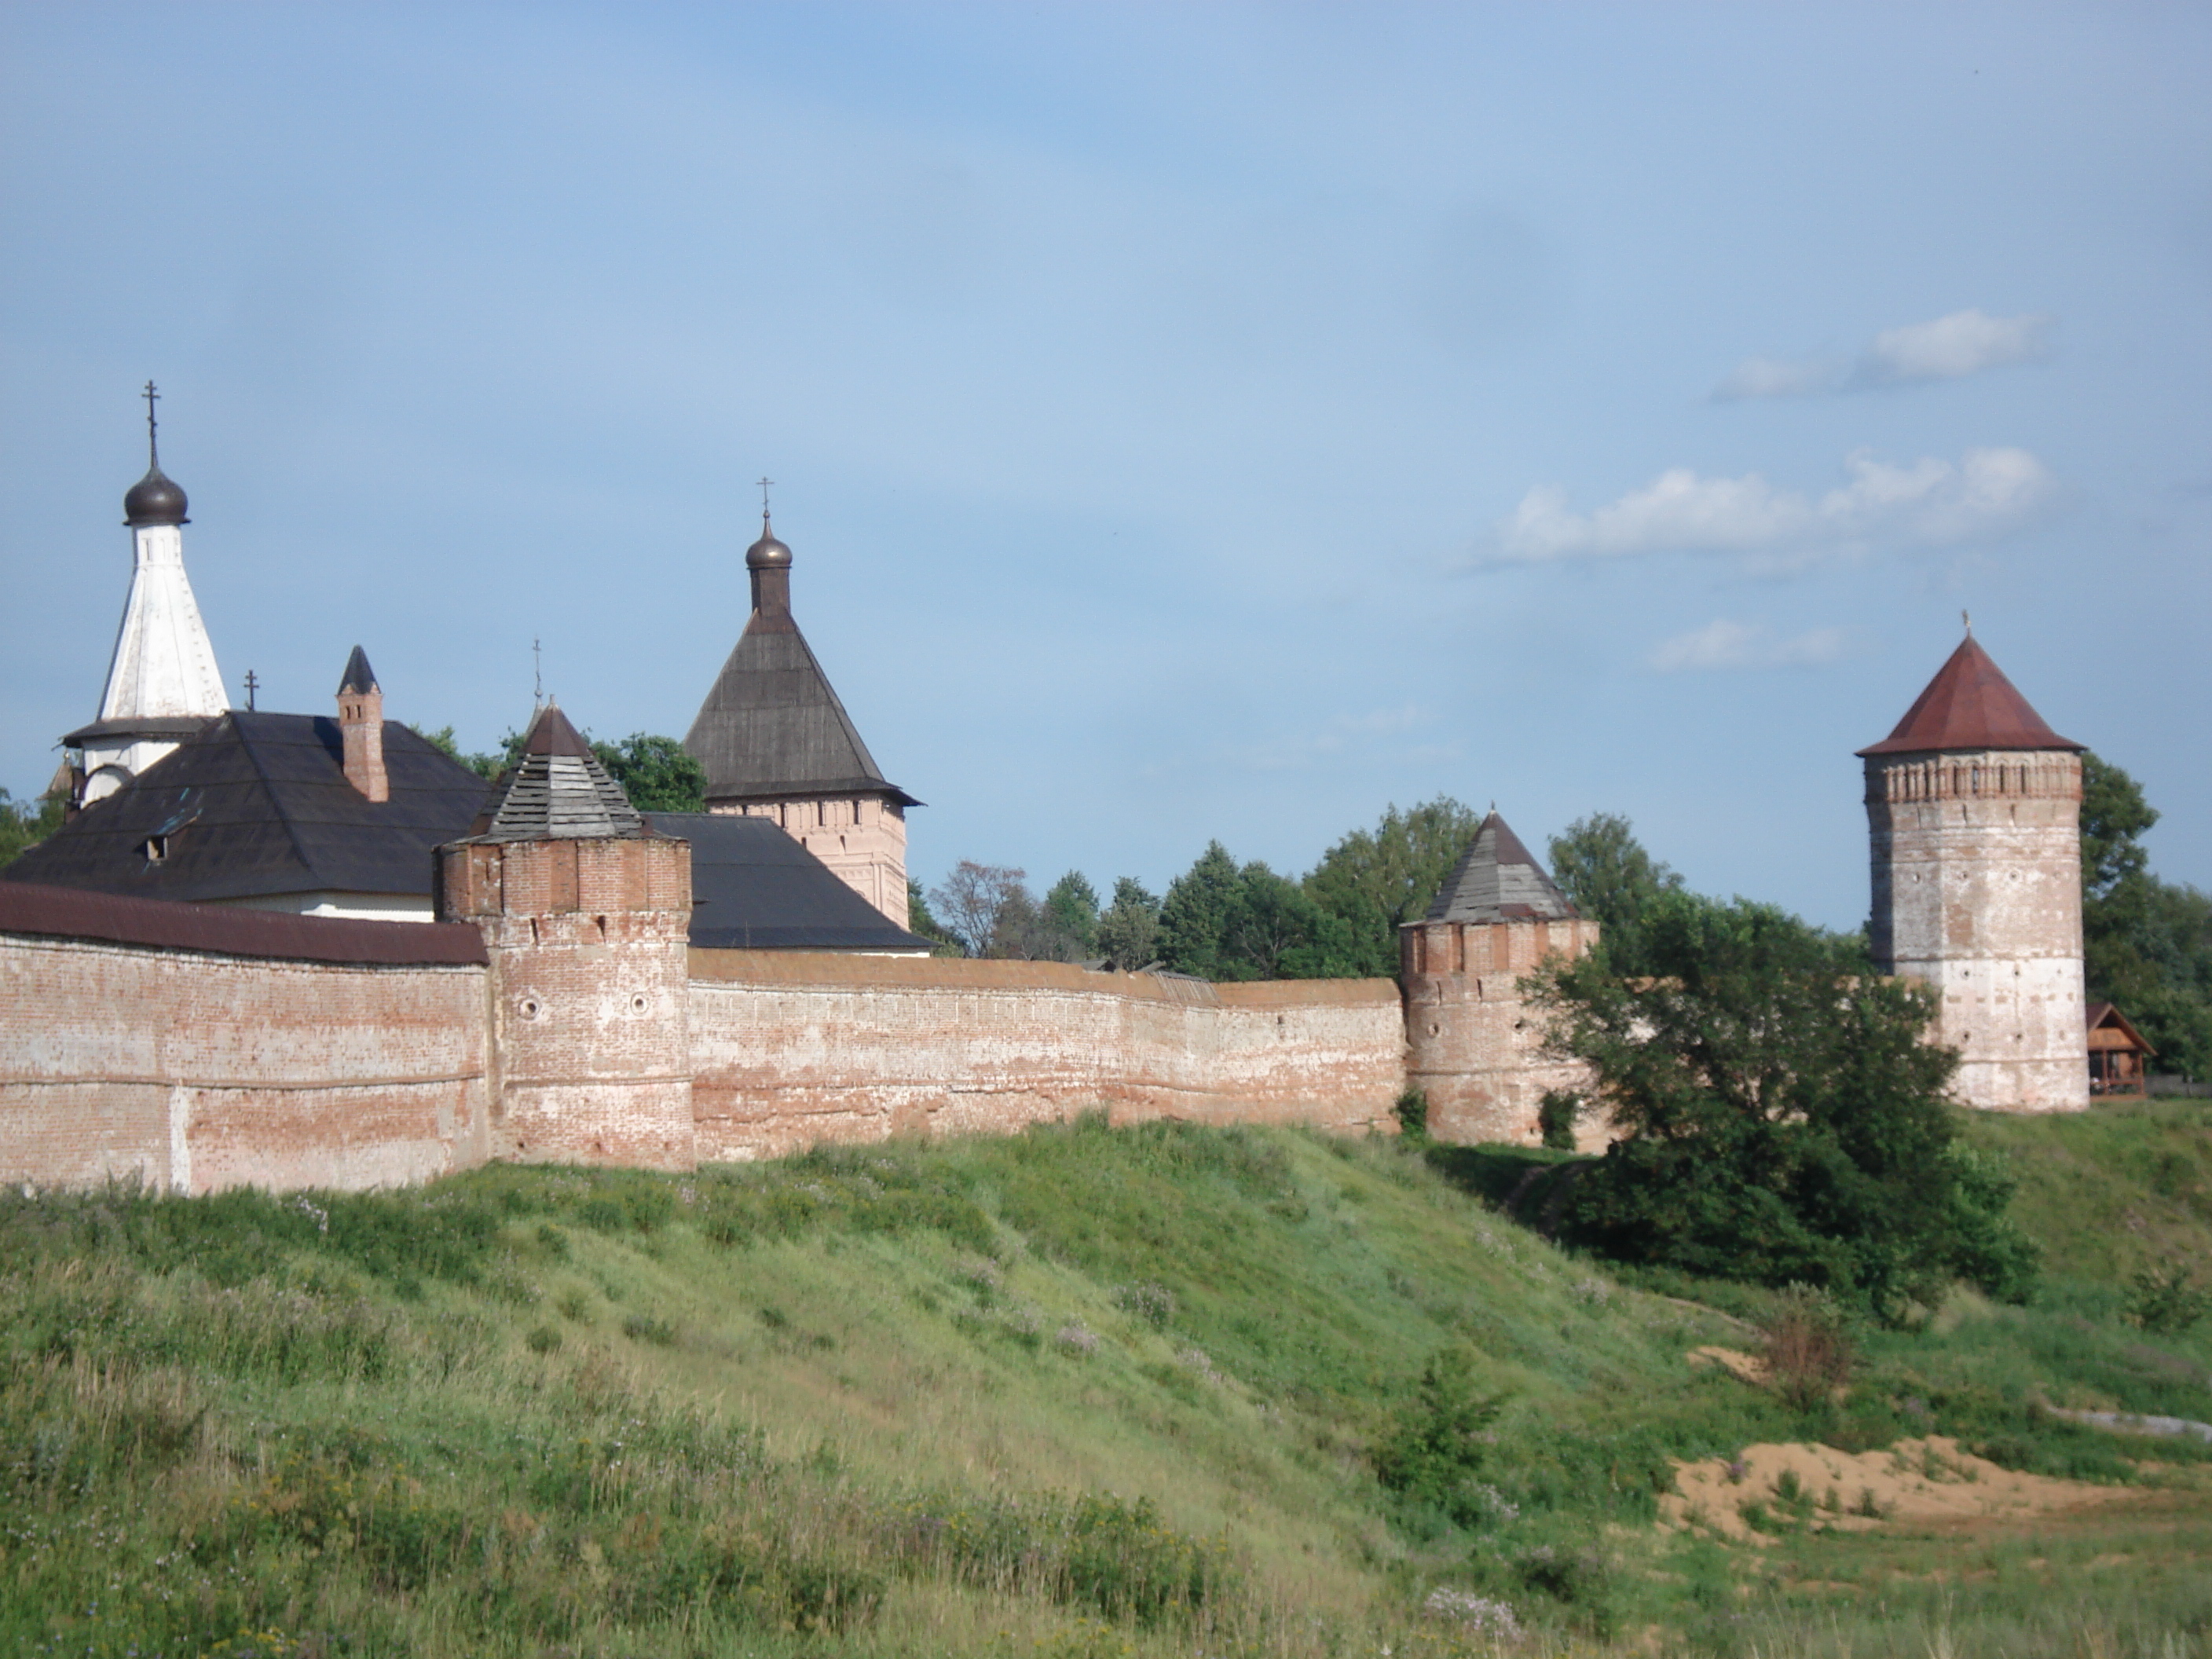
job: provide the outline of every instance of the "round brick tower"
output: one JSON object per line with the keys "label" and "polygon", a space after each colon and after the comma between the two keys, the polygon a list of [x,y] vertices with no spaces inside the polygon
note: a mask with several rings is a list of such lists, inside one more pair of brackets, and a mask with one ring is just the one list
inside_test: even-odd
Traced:
{"label": "round brick tower", "polygon": [[1937,1036],[1962,1054],[1955,1090],[1967,1103],[1987,1109],[2034,1112],[2086,1109],[2089,1103],[2085,1041],[2079,830],[2082,745],[2058,736],[2045,724],[1969,634],[1887,738],[1863,750],[1871,844],[1873,955],[1882,971],[1919,977],[1942,994]]}
{"label": "round brick tower", "polygon": [[559,708],[548,705],[533,723],[520,760],[497,784],[469,836],[439,848],[441,920],[476,921],[485,935],[495,1044],[491,1151],[494,1158],[686,1170],[696,1162],[688,1018],[688,936],[691,911],[690,844],[652,831]]}

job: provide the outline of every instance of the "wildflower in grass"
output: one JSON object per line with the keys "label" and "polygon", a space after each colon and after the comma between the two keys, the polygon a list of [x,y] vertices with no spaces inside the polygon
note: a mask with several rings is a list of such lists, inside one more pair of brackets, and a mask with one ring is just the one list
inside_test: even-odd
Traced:
{"label": "wildflower in grass", "polygon": [[1461,1590],[1441,1588],[1432,1591],[1423,1603],[1423,1612],[1430,1617],[1454,1622],[1468,1632],[1500,1640],[1516,1640],[1524,1634],[1523,1627],[1511,1606],[1504,1601]]}
{"label": "wildflower in grass", "polygon": [[1076,1358],[1086,1358],[1095,1352],[1098,1344],[1098,1338],[1079,1322],[1070,1322],[1060,1328],[1055,1337],[1055,1345],[1063,1352]]}

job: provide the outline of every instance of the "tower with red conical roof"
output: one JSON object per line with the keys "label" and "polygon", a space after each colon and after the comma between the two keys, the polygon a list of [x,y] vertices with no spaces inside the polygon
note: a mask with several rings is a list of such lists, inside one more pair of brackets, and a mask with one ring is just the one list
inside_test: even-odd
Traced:
{"label": "tower with red conical roof", "polygon": [[2054,733],[1969,633],[1887,739],[1858,751],[1863,760],[1871,842],[1873,956],[1883,971],[1919,977],[1941,994],[1937,1035],[1962,1054],[1955,1091],[1972,1106],[2024,1113],[2087,1109],[2079,828],[2082,745]]}

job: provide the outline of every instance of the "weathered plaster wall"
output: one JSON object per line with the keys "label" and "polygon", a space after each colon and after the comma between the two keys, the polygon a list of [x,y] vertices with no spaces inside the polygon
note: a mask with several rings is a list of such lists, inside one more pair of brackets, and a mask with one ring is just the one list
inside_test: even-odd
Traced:
{"label": "weathered plaster wall", "polygon": [[[1401,929],[1401,960],[1407,1043],[1407,1082],[1426,1094],[1431,1134],[1447,1141],[1540,1143],[1538,1109],[1547,1091],[1589,1091],[1588,1068],[1542,1055],[1542,1018],[1522,997],[1517,982],[1553,954],[1583,955],[1597,943],[1599,925],[1585,920],[1493,923],[1424,922]],[[1577,1128],[1596,1150],[1603,1146],[1603,1123],[1592,1119]]]}
{"label": "weathered plaster wall", "polygon": [[1300,1122],[1337,1130],[1391,1125],[1390,1109],[1403,1086],[1403,1025],[1397,988],[1390,981],[1288,981],[1218,986],[1150,975],[1098,974],[1058,963],[854,957],[832,953],[691,951],[690,1034],[699,1157],[706,1161],[773,1157],[820,1140],[871,1141],[895,1133],[1004,1132],[1068,1112],[1104,1106],[1120,1121],[1168,1115],[1204,1121]]}
{"label": "weathered plaster wall", "polygon": [[2081,791],[2081,759],[2072,752],[1994,750],[1869,757],[1866,797],[1871,836],[1873,955],[1886,971],[1920,977],[1942,994],[1936,1036],[1961,1052],[1956,1092],[1975,1107],[2014,1112],[2087,1109],[2078,818]]}
{"label": "weathered plaster wall", "polygon": [[0,933],[0,1179],[79,1186],[119,1177],[192,1193],[232,1186],[362,1188],[421,1180],[480,1161],[485,1154],[485,969],[471,965],[362,965],[256,958],[118,944]]}

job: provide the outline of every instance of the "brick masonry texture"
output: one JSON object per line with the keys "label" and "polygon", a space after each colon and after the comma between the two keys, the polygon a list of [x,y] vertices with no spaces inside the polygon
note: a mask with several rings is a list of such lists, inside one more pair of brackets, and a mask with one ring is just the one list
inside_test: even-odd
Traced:
{"label": "brick masonry texture", "polygon": [[1403,1025],[1397,987],[1384,980],[1213,985],[1147,975],[1099,974],[1059,963],[852,957],[835,953],[699,951],[690,952],[691,1035],[699,1157],[717,1161],[773,1157],[820,1141],[866,1141],[902,1133],[1000,1132],[1101,1106],[1118,1121],[1168,1115],[1209,1122],[1293,1122],[1344,1131],[1394,1127],[1389,1110],[1404,1085]]}
{"label": "brick masonry texture", "polygon": [[273,1188],[356,1188],[420,1180],[482,1160],[486,1150],[486,969],[471,966],[361,966],[246,957],[20,935],[0,935],[0,1177],[42,1184],[87,1185],[117,1177],[194,1193],[246,1182]]}
{"label": "brick masonry texture", "polygon": [[492,965],[487,998],[497,1059],[491,1136],[492,1155],[505,1158],[687,1170],[695,1161],[686,970],[691,893],[689,844],[674,839],[621,837],[457,844],[441,850],[441,915],[481,926]]}
{"label": "brick masonry texture", "polygon": [[[1542,1095],[1552,1089],[1588,1093],[1592,1080],[1580,1063],[1551,1060],[1541,1054],[1541,1020],[1520,994],[1517,982],[1553,954],[1584,955],[1598,940],[1599,926],[1585,920],[1484,923],[1430,922],[1410,925],[1401,930],[1401,963],[1407,1048],[1407,1083],[1422,1091],[1429,1101],[1429,1131],[1439,1139],[1465,1143],[1490,1140],[1534,1145],[1541,1141],[1538,1115]],[[1602,1124],[1588,1121],[1577,1128],[1602,1149]]]}
{"label": "brick masonry texture", "polygon": [[1872,866],[1872,952],[1885,971],[1919,977],[1942,994],[1936,1036],[1961,1051],[1955,1092],[1972,1106],[2013,1111],[2087,1110],[2089,1102],[2085,1053],[2079,837],[2081,768],[2078,755],[2064,750],[1989,750],[1869,757],[1865,769]]}

